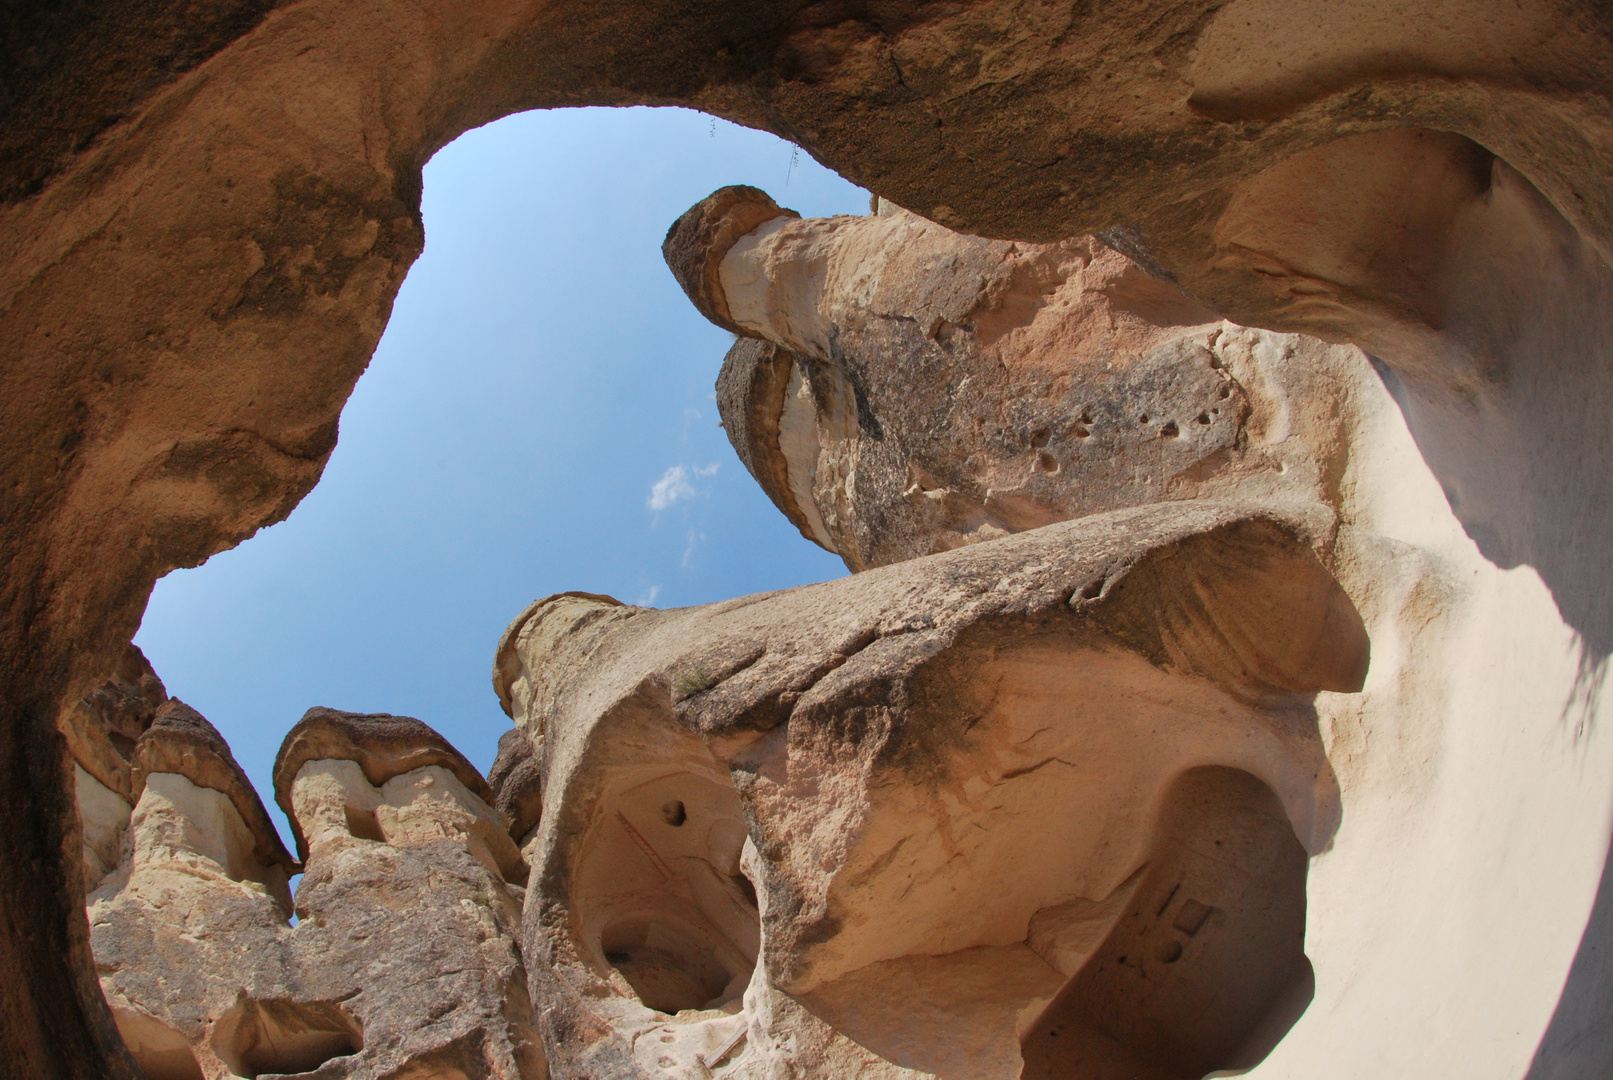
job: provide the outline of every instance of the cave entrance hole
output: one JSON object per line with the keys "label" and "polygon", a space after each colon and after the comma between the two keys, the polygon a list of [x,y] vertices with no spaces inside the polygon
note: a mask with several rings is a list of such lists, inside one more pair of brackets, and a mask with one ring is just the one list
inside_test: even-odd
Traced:
{"label": "cave entrance hole", "polygon": [[310,1072],[331,1059],[358,1053],[363,1048],[362,1036],[357,1022],[331,1003],[302,1003],[278,999],[259,1001],[244,997],[214,1024],[212,1039],[214,1053],[227,1065],[233,1075],[253,1080],[261,1074],[289,1074]]}
{"label": "cave entrance hole", "polygon": [[748,835],[739,797],[726,773],[694,735],[670,735],[682,752],[622,770],[607,783],[579,852],[572,903],[584,945],[593,948],[600,970],[614,972],[645,1007],[667,1014],[724,1007],[738,1001],[750,981],[760,950],[761,929],[755,889],[742,864]]}
{"label": "cave entrance hole", "polygon": [[1247,773],[1223,766],[1186,771],[1169,789],[1146,867],[1126,909],[1108,936],[1022,1038],[1023,1080],[1195,1080],[1213,1071],[1234,1072],[1251,1068],[1265,1058],[1303,1013],[1314,991],[1314,976],[1304,950],[1308,858],[1272,789]]}

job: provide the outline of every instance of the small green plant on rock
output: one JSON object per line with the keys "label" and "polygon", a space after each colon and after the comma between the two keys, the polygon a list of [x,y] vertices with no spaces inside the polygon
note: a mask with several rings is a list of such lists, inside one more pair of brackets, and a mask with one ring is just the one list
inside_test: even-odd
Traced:
{"label": "small green plant on rock", "polygon": [[689,697],[710,689],[713,684],[711,676],[702,668],[697,667],[684,672],[676,677],[673,683],[673,689],[676,696],[680,699]]}

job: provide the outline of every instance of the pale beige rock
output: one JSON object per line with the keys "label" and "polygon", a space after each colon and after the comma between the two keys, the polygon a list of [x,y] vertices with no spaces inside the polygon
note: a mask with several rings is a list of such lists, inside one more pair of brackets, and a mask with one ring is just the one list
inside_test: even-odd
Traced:
{"label": "pale beige rock", "polygon": [[87,886],[93,889],[118,862],[121,843],[131,818],[132,808],[124,798],[107,788],[75,762],[75,795],[83,838],[83,861]]}
{"label": "pale beige rock", "polygon": [[[820,585],[699,608],[664,613],[564,595],[528,608],[506,634],[496,671],[536,693],[510,695],[517,725],[544,745],[544,802],[526,918],[527,950],[557,1065],[615,1076],[651,1075],[640,1044],[651,1036],[666,1069],[742,1006],[747,1040],[722,1075],[812,1076],[860,1054],[870,1076],[1015,1076],[1021,1036],[1067,979],[1025,943],[1039,912],[1066,913],[1071,900],[1103,901],[1132,884],[1155,910],[1198,897],[1224,911],[1230,947],[1210,933],[1172,974],[1186,982],[1246,980],[1213,1046],[1198,1032],[1180,1036],[1221,1065],[1286,987],[1303,973],[1305,847],[1324,847],[1337,823],[1337,797],[1308,702],[1318,690],[1355,691],[1366,671],[1367,645],[1359,617],[1294,528],[1229,505],[1200,501],[1101,515]],[[1206,799],[1240,799],[1245,781],[1279,808],[1215,833],[1254,883],[1232,887],[1183,826],[1159,832],[1185,776],[1212,776]],[[891,1019],[916,983],[930,1002],[905,1026]],[[1129,1054],[1148,1041],[1132,1030]]]}
{"label": "pale beige rock", "polygon": [[[289,794],[310,854],[298,893],[295,926],[272,889],[272,870],[257,861],[261,846],[229,795],[168,771],[147,774],[121,867],[91,898],[90,917],[102,986],[126,1041],[143,1069],[158,1080],[316,1071],[320,1077],[471,1077],[538,1080],[547,1075],[517,943],[521,890],[505,881],[495,852],[515,851],[500,815],[463,784],[455,770],[431,763],[399,772],[376,788],[355,759],[324,759],[301,764]],[[417,720],[377,718],[381,756],[394,764],[458,753]],[[413,725],[429,734],[411,751],[402,737]],[[365,717],[345,716],[345,731],[363,731]],[[163,736],[160,722],[145,738]]]}
{"label": "pale beige rock", "polygon": [[[1341,828],[1312,853],[1306,952],[1316,967],[1316,997],[1254,1075],[1318,1077],[1386,1072],[1447,1076],[1571,1075],[1601,1054],[1584,1028],[1595,1009],[1605,917],[1598,916],[1570,973],[1606,864],[1609,786],[1607,747],[1597,735],[1600,647],[1572,598],[1554,597],[1534,572],[1497,572],[1462,530],[1475,530],[1474,499],[1441,489],[1412,446],[1402,414],[1417,393],[1387,374],[1390,396],[1360,351],[1219,322],[1202,326],[1130,303],[1105,257],[1042,277],[1049,291],[1026,302],[987,287],[1004,266],[1044,264],[1061,246],[1006,245],[958,236],[888,207],[877,217],[769,221],[722,253],[725,304],[753,338],[732,349],[718,388],[726,425],[740,455],[779,507],[854,568],[1036,524],[988,514],[996,480],[1019,462],[1034,476],[1038,435],[1073,419],[1095,439],[1072,398],[1048,400],[1059,379],[1123,417],[1138,392],[1108,379],[1160,341],[1201,341],[1242,409],[1234,438],[1182,473],[1157,449],[1152,461],[1113,446],[1084,472],[1060,451],[1040,511],[1060,518],[1160,497],[1194,500],[1220,490],[1313,522],[1332,539],[1328,559],[1366,618],[1374,645],[1372,673],[1359,699],[1317,699],[1330,762],[1340,777]],[[1081,923],[1099,907],[1088,899],[1038,913],[1028,940],[1045,956],[1073,966],[1089,943]],[[1541,215],[1500,168],[1489,205],[1470,206],[1478,246]],[[1271,203],[1247,204],[1226,219],[1277,243],[1320,243],[1315,233],[1283,232]],[[1296,162],[1270,191],[1343,215]],[[1402,139],[1429,167],[1401,179],[1438,189],[1448,152],[1437,140]],[[1156,383],[1144,409],[1152,419],[1194,401],[1189,387]],[[1351,304],[1336,288],[1294,288],[1313,315]],[[1027,1076],[1057,1075],[1057,1065],[1032,1052],[1042,1029],[1026,1034]],[[1475,429],[1456,425],[1423,434],[1425,446],[1461,444]],[[934,313],[959,313],[945,343],[926,333]],[[1559,1000],[1577,1002],[1560,1031],[1550,1023]],[[919,496],[948,510],[925,517],[909,509]],[[1018,368],[1044,372],[1044,384],[1011,382]],[[1511,926],[1507,948],[1495,947],[1493,925]],[[1359,262],[1345,268],[1362,283],[1375,273]],[[1269,1030],[1236,1054],[1271,1047]],[[1091,986],[1086,999],[1100,1002],[1113,988]],[[1493,493],[1497,475],[1467,481]],[[1585,322],[1560,307],[1561,326]],[[843,406],[855,387],[856,423]],[[1055,936],[1068,926],[1071,956]]]}

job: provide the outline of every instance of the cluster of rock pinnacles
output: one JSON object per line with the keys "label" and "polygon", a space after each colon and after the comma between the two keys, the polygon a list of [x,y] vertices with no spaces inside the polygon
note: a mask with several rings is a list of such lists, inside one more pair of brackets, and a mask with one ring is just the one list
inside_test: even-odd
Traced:
{"label": "cluster of rock pinnacles", "polygon": [[[751,188],[726,188],[690,210],[667,235],[666,258],[697,308],[738,335],[717,385],[726,432],[757,482],[807,538],[842,556],[855,574],[837,581],[690,609],[655,611],[580,592],[545,598],[520,613],[497,647],[493,684],[514,722],[487,779],[425,722],[312,708],[288,733],[274,765],[274,796],[294,827],[293,856],[216,729],[166,691],[134,647],[105,686],[62,717],[77,770],[92,951],[122,1035],[150,1080],[291,1074],[324,1077],[841,1077],[948,1080],[1190,1078],[1257,1065],[1305,1010],[1314,978],[1305,951],[1307,861],[1336,826],[1338,794],[1317,730],[1317,697],[1361,692],[1369,656],[1366,625],[1336,576],[1371,553],[1338,463],[1370,454],[1359,442],[1383,393],[1314,393],[1314,383],[1378,388],[1358,350],[1226,324],[1095,238],[1026,246],[962,236],[884,203],[868,216],[802,220]],[[1313,418],[1298,403],[1324,398],[1363,412]]]}

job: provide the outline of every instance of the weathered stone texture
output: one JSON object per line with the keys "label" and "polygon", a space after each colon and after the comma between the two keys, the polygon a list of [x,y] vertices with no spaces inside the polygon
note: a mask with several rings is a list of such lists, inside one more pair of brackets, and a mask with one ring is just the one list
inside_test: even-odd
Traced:
{"label": "weathered stone texture", "polygon": [[[1293,525],[1231,505],[1203,501],[1101,515],[828,583],[701,608],[659,612],[564,595],[532,606],[510,629],[499,665],[542,693],[513,695],[515,721],[542,752],[546,783],[526,920],[527,950],[557,1069],[613,1076],[824,1076],[853,1058],[871,1075],[1017,1076],[1019,1032],[1109,934],[1077,935],[1048,922],[1073,904],[1102,902],[1178,844],[1188,864],[1215,847],[1155,819],[1179,771],[1214,764],[1245,781],[1210,781],[1198,805],[1229,805],[1216,842],[1244,836],[1274,864],[1238,863],[1254,883],[1230,889],[1206,869],[1160,871],[1110,912],[1110,924],[1199,874],[1195,903],[1220,905],[1233,946],[1194,939],[1203,968],[1176,967],[1185,988],[1235,967],[1251,981],[1221,1007],[1253,1010],[1190,1030],[1154,1014],[1203,1012],[1189,997],[1138,1005],[1122,1060],[1151,1060],[1150,1042],[1173,1030],[1207,1068],[1229,1063],[1235,1045],[1302,970],[1304,851],[1297,836],[1321,843],[1336,795],[1305,701],[1319,690],[1356,691],[1367,668],[1367,637],[1354,608]],[[1104,991],[1114,1008],[1129,992],[1110,978]],[[907,1023],[903,1003],[936,1016]]]}
{"label": "weathered stone texture", "polygon": [[[1491,907],[1483,873],[1579,899],[1585,861],[1606,863],[1609,792],[1594,765],[1564,772],[1592,723],[1613,635],[1613,492],[1609,489],[1613,251],[1613,20],[1591,0],[1504,0],[1066,4],[701,5],[611,0],[594,4],[119,3],[35,3],[13,11],[0,53],[0,341],[0,546],[0,912],[0,1059],[22,1076],[133,1075],[97,991],[80,899],[110,834],[75,826],[74,781],[87,819],[114,820],[119,788],[71,766],[56,718],[104,677],[134,632],[151,582],[282,519],[319,478],[339,417],[419,244],[420,167],[457,133],[518,109],[586,104],[685,104],[781,134],[877,193],[953,230],[1062,248],[1066,237],[1094,235],[1237,324],[1363,346],[1380,364],[1421,456],[1396,459],[1404,481],[1352,495],[1370,453],[1312,454],[1321,506],[1383,539],[1384,548],[1342,546],[1336,570],[1360,603],[1403,604],[1404,621],[1381,621],[1388,643],[1421,626],[1420,648],[1449,659],[1452,696],[1479,687],[1465,709],[1430,707],[1443,721],[1339,752],[1393,788],[1382,747],[1403,738],[1431,761],[1449,761],[1417,731],[1447,731],[1471,767],[1516,736],[1510,760],[1543,762],[1527,786],[1499,766],[1467,781],[1536,829],[1508,869],[1451,801],[1460,784],[1400,795],[1441,812],[1424,862],[1459,866],[1470,887],[1434,894],[1423,877],[1373,878],[1386,907],[1436,911],[1463,895],[1462,919],[1357,928],[1386,936],[1379,958],[1447,947],[1396,985],[1471,964],[1475,983],[1552,1000],[1557,987],[1497,975],[1459,926],[1574,926],[1520,950],[1555,958],[1586,924],[1590,900],[1554,920]],[[911,428],[886,462],[826,375],[822,391],[830,447],[867,452],[867,475],[904,479],[834,497],[842,456],[798,490],[772,466],[762,483],[795,500],[794,520],[862,566],[1037,522],[1079,460],[1063,445],[998,445],[976,471]],[[1423,1002],[1450,998],[1389,988],[1333,1007],[1412,1043],[1464,1076],[1514,1055],[1435,1038]],[[1369,391],[1353,377],[1284,384],[1307,439],[1333,414],[1396,441],[1403,430],[1349,396]],[[1551,1067],[1596,1072],[1613,1052],[1609,1007],[1566,1008]],[[1203,488],[1187,441],[1150,477]],[[1212,387],[1196,336],[1176,355],[1186,388]],[[1569,731],[1570,750],[1553,749],[1494,721],[1499,709],[1532,731]],[[1486,1032],[1536,1032],[1546,1017],[1502,1011]],[[1091,462],[1096,491],[1142,493],[1142,473],[1107,477]],[[1489,609],[1461,650],[1452,605]],[[1062,392],[1008,381],[997,390],[1050,406]],[[932,457],[947,474],[906,483],[907,463]],[[1280,373],[1269,338],[1243,368]],[[1446,533],[1448,505],[1483,559]],[[1407,552],[1428,553],[1441,572],[1406,569]],[[1333,861],[1371,878],[1375,864],[1354,854]],[[1384,1065],[1312,1054],[1358,1074]],[[1261,395],[1228,363],[1249,398],[1252,433]],[[973,404],[957,400],[947,418],[973,422]],[[1406,698],[1430,692],[1431,678],[1407,679]],[[898,401],[884,401],[893,431],[906,425]],[[1253,466],[1243,481],[1288,485]],[[1047,452],[1061,472],[1026,473]],[[1433,1075],[1424,1059],[1398,1070]]]}
{"label": "weathered stone texture", "polygon": [[130,644],[120,657],[111,678],[59,713],[57,723],[74,763],[75,793],[82,839],[82,860],[85,888],[93,888],[118,861],[118,852],[135,800],[131,760],[135,746],[167,699],[165,688],[139,649]]}
{"label": "weathered stone texture", "polygon": [[89,899],[92,942],[105,994],[134,1057],[152,1080],[312,1072],[321,1077],[458,1077],[539,1080],[547,1074],[518,947],[523,865],[499,815],[478,793],[486,784],[438,734],[414,718],[358,715],[315,709],[288,736],[281,763],[303,755],[276,794],[289,806],[308,865],[296,893],[295,924],[284,871],[290,863],[262,808],[212,727],[188,709],[168,723],[162,715],[142,739],[144,782],[120,866]]}
{"label": "weathered stone texture", "polygon": [[[859,570],[1087,514],[1160,501],[1250,494],[1309,500],[1331,445],[1297,445],[1273,454],[1247,431],[1254,405],[1231,370],[1255,350],[1284,350],[1309,370],[1335,366],[1324,342],[1234,327],[1091,237],[1048,246],[966,238],[886,204],[879,215],[799,221],[777,215],[710,255],[722,270],[716,299],[733,318],[715,320],[747,335],[731,349],[717,387],[725,427],[752,473],[803,533]],[[675,225],[668,243],[688,243],[689,216],[714,213],[709,199]]]}

